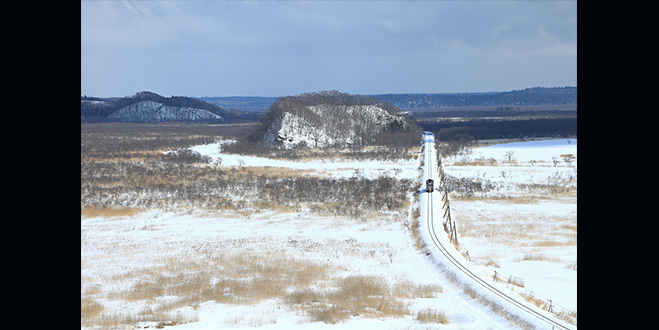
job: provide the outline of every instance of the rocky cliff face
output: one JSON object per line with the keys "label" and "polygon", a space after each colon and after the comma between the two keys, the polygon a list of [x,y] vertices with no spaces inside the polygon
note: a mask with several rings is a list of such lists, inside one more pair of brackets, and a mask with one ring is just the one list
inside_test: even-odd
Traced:
{"label": "rocky cliff face", "polygon": [[375,105],[344,105],[321,104],[309,106],[300,107],[286,111],[282,111],[267,128],[262,141],[265,145],[289,148],[296,146],[318,147],[337,146],[366,145],[373,141],[376,135],[384,133],[390,133],[409,130],[409,125],[403,117],[391,113]]}
{"label": "rocky cliff face", "polygon": [[179,107],[167,105],[153,101],[148,100],[138,102],[122,108],[107,117],[113,121],[130,122],[152,122],[175,121],[223,121],[222,117],[207,110],[188,107]]}

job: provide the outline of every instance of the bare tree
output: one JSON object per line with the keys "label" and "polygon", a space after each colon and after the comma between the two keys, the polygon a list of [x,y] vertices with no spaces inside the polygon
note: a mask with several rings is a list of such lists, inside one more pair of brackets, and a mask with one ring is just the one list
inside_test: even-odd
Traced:
{"label": "bare tree", "polygon": [[512,161],[513,153],[514,155],[515,151],[511,150],[504,152],[504,156],[508,161]]}
{"label": "bare tree", "polygon": [[572,154],[564,154],[560,156],[562,156],[565,163],[570,164],[574,159],[574,155]]}

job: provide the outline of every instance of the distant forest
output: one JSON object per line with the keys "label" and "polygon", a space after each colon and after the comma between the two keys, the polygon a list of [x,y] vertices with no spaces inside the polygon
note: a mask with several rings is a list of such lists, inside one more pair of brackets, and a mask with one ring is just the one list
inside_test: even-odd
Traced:
{"label": "distant forest", "polygon": [[457,121],[431,122],[419,123],[424,130],[436,133],[437,138],[441,141],[453,141],[467,136],[479,139],[512,138],[543,137],[568,137],[577,136],[577,117],[571,118],[554,118],[497,120],[476,118],[468,121]]}
{"label": "distant forest", "polygon": [[557,87],[553,88],[535,87],[522,90],[515,90],[507,92],[477,93],[433,94],[379,94],[374,96],[380,99],[388,101],[403,109],[434,109],[450,107],[477,107],[508,106],[529,105],[552,104],[577,104],[577,87]]}

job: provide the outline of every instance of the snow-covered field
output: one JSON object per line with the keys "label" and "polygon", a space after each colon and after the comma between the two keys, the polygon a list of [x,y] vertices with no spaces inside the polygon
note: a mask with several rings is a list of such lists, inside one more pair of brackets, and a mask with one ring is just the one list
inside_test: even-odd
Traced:
{"label": "snow-covered field", "polygon": [[211,157],[212,162],[221,161],[222,166],[236,167],[237,166],[253,166],[272,167],[274,172],[279,168],[293,169],[303,171],[309,174],[317,174],[334,177],[350,177],[355,174],[355,170],[359,170],[360,174],[368,178],[375,178],[381,175],[412,179],[416,178],[418,164],[414,161],[383,162],[373,161],[362,161],[358,162],[354,161],[330,160],[312,161],[293,161],[251,156],[221,153],[221,146],[224,142],[210,144],[197,146],[190,149],[204,155]]}
{"label": "snow-covered field", "polygon": [[[515,325],[469,296],[444,276],[442,269],[417,249],[410,232],[411,214],[385,214],[367,221],[347,217],[323,216],[305,211],[295,212],[217,213],[194,211],[175,213],[153,210],[130,216],[81,218],[81,294],[84,308],[101,320],[93,325],[82,325],[82,329],[139,328],[162,326],[151,316],[166,314],[173,320],[172,329],[235,329],[256,327],[266,329],[380,328],[385,329],[516,329]],[[576,186],[576,159],[570,165],[562,161],[554,167],[552,158],[568,153],[576,154],[576,138],[569,143],[564,140],[497,145],[475,149],[469,157],[496,158],[496,164],[458,165],[463,159],[447,159],[444,164],[446,174],[458,177],[479,177],[500,183],[499,190],[487,192],[480,198],[451,200],[452,216],[457,225],[460,242],[476,261],[495,261],[498,273],[524,278],[524,287],[576,313],[576,199],[559,193],[538,201],[519,203],[509,198],[530,195],[514,185],[560,181]],[[368,310],[359,316],[349,316],[335,324],[313,321],[305,305],[289,302],[296,293],[334,292],[340,279],[367,275],[371,281],[383,281],[391,291],[404,291],[408,288],[429,286],[430,294],[412,290],[393,299],[401,304],[403,313]],[[254,166],[293,169],[336,177],[349,177],[358,172],[371,179],[382,174],[419,180],[419,160],[381,163],[376,161],[356,162],[352,161],[300,162],[221,154],[216,143],[192,148],[215,159],[221,158],[222,166]],[[188,304],[171,292],[180,287],[183,296],[195,289],[184,290],[185,285],[206,287],[208,281],[218,287],[224,280],[237,283],[212,297],[235,297],[240,283],[254,286],[261,276],[280,283],[283,292],[271,294],[267,292],[239,303],[228,300],[191,297]],[[439,324],[421,320],[419,312],[429,310],[444,313],[449,324]],[[513,149],[517,163],[504,162],[503,153]],[[246,264],[254,264],[281,274],[251,268]],[[410,195],[410,212],[416,205],[415,196]],[[299,284],[303,276],[310,278],[306,287]],[[322,306],[324,297],[313,303]]]}
{"label": "snow-covered field", "polygon": [[[449,176],[487,180],[497,188],[471,198],[455,198],[451,200],[451,213],[457,225],[461,244],[468,250],[471,257],[506,276],[512,275],[523,279],[524,289],[532,291],[536,296],[552,300],[553,305],[577,312],[577,203],[575,189],[568,192],[536,187],[545,184],[558,184],[562,187],[577,187],[577,139],[556,139],[498,144],[474,149],[470,155],[454,157],[444,161],[445,174]],[[495,159],[492,165],[488,159]],[[513,154],[509,162],[508,154]]]}

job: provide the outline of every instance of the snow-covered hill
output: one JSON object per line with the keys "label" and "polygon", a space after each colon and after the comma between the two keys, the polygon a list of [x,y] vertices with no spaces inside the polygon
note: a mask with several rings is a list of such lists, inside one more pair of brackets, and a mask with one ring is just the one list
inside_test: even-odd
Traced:
{"label": "snow-covered hill", "polygon": [[312,147],[359,145],[367,144],[372,141],[376,134],[409,130],[410,126],[402,117],[393,114],[376,105],[344,105],[318,104],[291,111],[284,111],[274,119],[267,129],[263,139],[264,144],[269,146],[280,145],[286,148],[301,144]]}
{"label": "snow-covered hill", "polygon": [[130,122],[152,122],[175,121],[222,121],[222,117],[207,110],[197,108],[172,106],[149,100],[135,103],[122,108],[107,117],[113,121]]}

